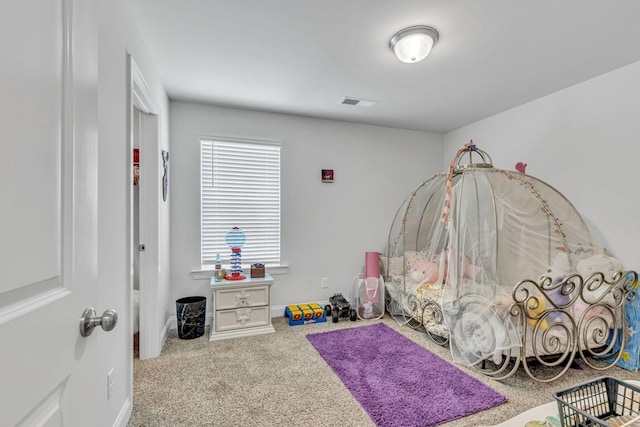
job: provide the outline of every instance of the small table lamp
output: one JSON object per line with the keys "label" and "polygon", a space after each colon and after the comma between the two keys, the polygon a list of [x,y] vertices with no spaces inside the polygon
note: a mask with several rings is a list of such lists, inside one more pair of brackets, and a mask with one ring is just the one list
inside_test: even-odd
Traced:
{"label": "small table lamp", "polygon": [[246,278],[246,276],[242,274],[241,263],[241,247],[246,243],[246,237],[244,232],[237,227],[233,227],[226,235],[225,242],[231,248],[230,267],[231,274],[229,274],[224,278],[227,280],[242,280]]}

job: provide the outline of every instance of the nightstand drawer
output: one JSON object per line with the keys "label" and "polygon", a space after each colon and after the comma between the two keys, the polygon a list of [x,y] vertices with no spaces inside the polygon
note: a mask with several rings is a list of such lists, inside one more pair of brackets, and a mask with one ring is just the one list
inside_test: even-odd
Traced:
{"label": "nightstand drawer", "polygon": [[223,280],[217,283],[214,278],[211,279],[213,315],[212,324],[210,330],[210,341],[215,341],[233,338],[257,335],[276,332],[271,322],[271,307],[270,294],[273,280],[268,273],[262,278],[246,278],[242,280],[234,281]]}
{"label": "nightstand drawer", "polygon": [[215,289],[215,310],[221,310],[245,307],[252,307],[269,305],[269,286],[259,286],[261,287],[256,287],[236,289]]}
{"label": "nightstand drawer", "polygon": [[269,325],[270,318],[270,314],[267,306],[262,306],[260,307],[252,307],[240,308],[229,310],[216,311],[214,320],[215,330],[217,332],[246,328]]}

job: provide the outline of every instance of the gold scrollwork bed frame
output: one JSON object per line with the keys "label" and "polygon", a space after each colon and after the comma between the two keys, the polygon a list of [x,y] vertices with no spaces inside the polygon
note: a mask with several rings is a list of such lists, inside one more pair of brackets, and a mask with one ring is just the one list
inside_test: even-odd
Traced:
{"label": "gold scrollwork bed frame", "polygon": [[600,272],[593,273],[585,278],[578,274],[569,275],[557,283],[546,277],[537,282],[533,280],[524,280],[518,283],[512,292],[513,302],[507,312],[521,339],[521,345],[503,354],[501,363],[485,360],[473,367],[496,380],[503,380],[514,374],[520,365],[532,379],[542,382],[550,382],[564,375],[572,366],[577,357],[589,367],[596,370],[606,370],[616,365],[624,350],[629,336],[625,308],[625,304],[635,299],[638,273],[634,271],[616,272],[609,280]]}

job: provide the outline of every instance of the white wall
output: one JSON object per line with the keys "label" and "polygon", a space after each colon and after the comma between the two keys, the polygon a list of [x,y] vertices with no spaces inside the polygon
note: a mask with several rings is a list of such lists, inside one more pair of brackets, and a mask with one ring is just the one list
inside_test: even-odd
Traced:
{"label": "white wall", "polygon": [[[209,280],[193,280],[190,271],[200,268],[199,136],[225,136],[280,140],[285,144],[282,150],[282,261],[291,265],[287,274],[277,275],[272,290],[272,302],[274,306],[326,300],[335,292],[350,293],[354,275],[363,271],[365,251],[383,251],[394,215],[401,202],[421,182],[442,169],[442,135],[283,115],[232,109],[172,101],[170,105],[172,154],[171,161],[171,277],[172,299],[193,295],[206,295],[208,299],[207,311],[211,313]],[[331,184],[320,182],[322,168],[334,169],[335,181]],[[329,277],[329,289],[321,289],[321,277]]]}
{"label": "white wall", "polygon": [[[101,285],[96,310],[101,313],[105,308],[115,308],[120,314],[119,324],[112,332],[99,334],[100,360],[95,361],[97,371],[104,373],[103,379],[110,369],[114,368],[114,393],[111,399],[104,402],[105,413],[96,414],[97,424],[106,425],[127,421],[125,410],[130,409],[132,394],[131,319],[129,315],[131,303],[128,299],[129,261],[127,257],[127,215],[126,204],[127,188],[130,184],[127,179],[128,162],[127,101],[128,84],[127,75],[127,53],[132,54],[150,86],[156,100],[160,105],[160,147],[168,147],[168,99],[156,73],[155,68],[129,11],[125,0],[114,0],[107,2],[98,1],[98,62],[99,86],[98,90],[99,138],[99,169],[108,172],[100,173],[98,198],[101,205],[109,207],[109,215],[98,219],[99,226],[101,266],[108,266],[108,271],[101,272],[100,276],[106,279]],[[168,205],[159,206],[160,231],[164,234],[159,239],[161,256],[165,261],[163,269],[159,274],[158,286],[162,299],[157,308],[166,321],[169,303],[168,290],[168,236]],[[95,386],[106,388],[106,382]]]}
{"label": "white wall", "polygon": [[638,175],[635,163],[640,156],[640,61],[622,68],[446,134],[444,138],[444,164],[448,164],[458,148],[471,139],[482,149],[490,154],[496,167],[510,169],[519,161],[527,163],[526,173],[542,179],[560,191],[575,205],[600,241],[622,261],[626,268],[640,269],[640,261],[636,245],[640,238]]}

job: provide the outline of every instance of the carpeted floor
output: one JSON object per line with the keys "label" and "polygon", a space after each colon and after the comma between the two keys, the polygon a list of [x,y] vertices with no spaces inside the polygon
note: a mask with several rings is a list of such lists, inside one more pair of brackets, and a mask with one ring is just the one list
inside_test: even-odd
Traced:
{"label": "carpeted floor", "polygon": [[[331,322],[289,327],[286,318],[273,318],[276,334],[237,338],[223,341],[209,342],[208,335],[192,340],[180,340],[175,333],[167,340],[160,357],[141,361],[134,359],[134,407],[128,427],[273,426],[329,425],[362,426],[374,426],[373,422],[347,389],[306,339],[307,334],[382,322],[446,360],[451,360],[448,349],[434,344],[422,333],[405,326],[399,326],[390,316],[380,320],[351,322],[345,319],[335,324]],[[491,409],[441,425],[445,427],[463,427],[498,424],[528,409],[553,400],[552,392],[607,374],[618,378],[640,380],[640,373],[627,371],[616,367],[603,372],[590,369],[570,369],[564,377],[551,383],[541,383],[531,380],[522,370],[502,383],[482,376],[472,369],[456,365],[506,397],[509,401]],[[334,345],[349,345],[343,342]]]}

